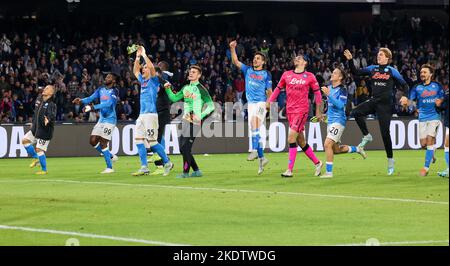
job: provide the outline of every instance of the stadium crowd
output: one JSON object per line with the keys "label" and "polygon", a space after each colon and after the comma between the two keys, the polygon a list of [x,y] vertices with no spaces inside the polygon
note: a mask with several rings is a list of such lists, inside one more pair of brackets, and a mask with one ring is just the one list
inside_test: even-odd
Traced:
{"label": "stadium crowd", "polygon": [[[238,43],[237,52],[243,63],[250,65],[253,53],[259,51],[266,53],[268,59],[267,68],[272,74],[273,83],[276,84],[285,70],[292,68],[292,58],[294,54],[307,53],[313,61],[308,70],[315,73],[320,84],[328,84],[333,68],[338,65],[348,69],[343,56],[343,50],[348,48],[353,52],[356,67],[363,67],[375,63],[376,54],[379,47],[386,45],[393,50],[394,56],[392,64],[398,69],[411,87],[418,82],[420,66],[429,61],[436,69],[436,80],[448,90],[449,80],[449,57],[447,27],[430,18],[412,18],[388,23],[377,21],[372,26],[353,33],[343,33],[331,37],[324,34],[311,34],[297,38],[283,38],[275,36],[205,35],[174,33],[157,34],[127,33],[72,37],[71,41],[67,41],[67,36],[55,29],[43,34],[9,32],[0,34],[0,122],[28,122],[32,117],[34,105],[39,89],[48,84],[54,84],[56,88],[57,120],[68,122],[94,122],[97,118],[93,111],[88,115],[81,113],[82,106],[72,104],[72,99],[86,97],[102,84],[106,73],[113,72],[120,75],[121,79],[117,87],[120,98],[117,108],[118,118],[122,121],[135,120],[139,113],[139,85],[131,71],[133,55],[128,55],[127,46],[136,43],[143,44],[155,62],[164,61],[169,63],[172,74],[171,81],[177,89],[185,83],[188,66],[192,64],[200,64],[203,69],[202,83],[209,89],[214,101],[218,103],[245,101],[245,85],[242,75],[232,66],[228,43],[237,36]],[[350,76],[346,82],[351,101],[353,107],[369,98],[371,93],[370,84],[363,79],[354,79]],[[412,105],[406,108],[396,105],[396,113],[400,116],[416,116],[416,111]],[[285,101],[283,96],[278,99],[281,111]]]}

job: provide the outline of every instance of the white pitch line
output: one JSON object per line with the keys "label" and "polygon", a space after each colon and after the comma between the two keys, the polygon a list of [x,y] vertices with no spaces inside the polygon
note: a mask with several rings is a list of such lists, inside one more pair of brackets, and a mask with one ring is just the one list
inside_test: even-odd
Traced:
{"label": "white pitch line", "polygon": [[[0,225],[0,230],[11,230],[42,233],[62,235],[81,237],[87,238],[100,239],[104,239],[116,241],[128,242],[146,244],[165,246],[188,246],[185,244],[168,243],[166,242],[156,241],[141,239],[130,238],[111,236],[76,232],[55,230],[49,229],[42,229],[16,226]],[[392,242],[382,242],[377,244],[381,246],[392,245],[403,245],[426,244],[436,244],[449,243],[449,240],[428,240],[424,241],[414,241]],[[366,243],[353,243],[351,244],[341,244],[335,246],[366,246]]]}
{"label": "white pitch line", "polygon": [[[445,243],[449,244],[449,240],[426,240],[424,241],[412,241],[392,242],[385,242],[377,243],[381,246],[404,245],[411,245],[418,244],[416,245],[425,244],[440,244]],[[367,246],[367,243],[355,243],[351,244],[345,244],[335,245],[338,246]]]}
{"label": "white pitch line", "polygon": [[353,199],[360,200],[385,201],[389,201],[411,203],[438,204],[441,205],[449,205],[449,202],[441,201],[434,201],[414,199],[378,197],[344,195],[322,194],[295,192],[283,192],[271,191],[257,190],[235,189],[216,188],[204,187],[178,186],[145,184],[136,184],[112,182],[86,181],[49,179],[32,179],[28,180],[0,180],[0,182],[8,183],[33,182],[73,183],[80,184],[105,185],[138,187],[146,187],[170,189],[195,190],[224,192],[247,193],[272,194],[299,196],[303,196],[327,198]]}
{"label": "white pitch line", "polygon": [[42,233],[52,234],[72,236],[97,239],[104,239],[116,241],[129,242],[145,244],[157,245],[162,246],[188,246],[183,244],[172,243],[157,241],[131,238],[102,235],[86,233],[73,232],[67,231],[63,231],[47,229],[42,229],[16,226],[0,225],[0,230],[11,230]]}

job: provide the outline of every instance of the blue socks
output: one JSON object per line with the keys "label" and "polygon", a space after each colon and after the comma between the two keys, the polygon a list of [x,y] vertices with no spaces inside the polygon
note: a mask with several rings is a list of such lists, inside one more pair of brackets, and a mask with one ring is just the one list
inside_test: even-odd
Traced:
{"label": "blue socks", "polygon": [[425,158],[425,163],[424,167],[428,170],[430,166],[434,153],[434,147],[432,146],[427,146],[427,148]]}
{"label": "blue socks", "polygon": [[332,173],[333,169],[333,162],[326,162],[326,172],[328,173]]}
{"label": "blue socks", "polygon": [[258,129],[254,130],[252,130],[252,148],[258,152],[258,157],[260,158],[264,157],[263,148],[260,146],[262,146],[260,142],[260,134]]}
{"label": "blue socks", "polygon": [[136,145],[138,149],[138,153],[140,158],[141,164],[141,166],[147,167],[147,151],[144,144],[142,143],[141,143],[136,144]]}
{"label": "blue socks", "polygon": [[40,152],[37,154],[39,159],[42,171],[47,171],[46,162],[46,157],[44,152]]}
{"label": "blue socks", "polygon": [[164,150],[165,150],[165,141],[164,137],[162,137],[160,143]]}
{"label": "blue socks", "polygon": [[157,153],[161,158],[163,162],[163,164],[165,164],[169,162],[169,160],[166,153],[165,152],[164,148],[161,144],[157,143],[157,144],[151,147],[152,152]]}
{"label": "blue socks", "polygon": [[259,146],[257,150],[258,156],[258,158],[263,158],[264,156],[263,149],[260,147]]}
{"label": "blue socks", "polygon": [[37,153],[36,153],[34,148],[33,145],[29,144],[28,144],[24,145],[24,146],[28,154],[33,158],[37,159],[38,157]]}
{"label": "blue socks", "polygon": [[106,163],[107,168],[112,169],[111,153],[110,152],[107,146],[106,148],[102,150],[103,155]]}
{"label": "blue socks", "polygon": [[353,153],[357,152],[357,147],[355,146],[349,146],[348,154],[349,153]]}
{"label": "blue socks", "polygon": [[94,148],[101,154],[103,154],[103,149],[102,151],[101,145],[102,144],[98,143],[97,144]]}
{"label": "blue socks", "polygon": [[[102,148],[100,143],[97,143],[97,145],[93,147],[101,154],[104,155],[103,152]],[[109,152],[111,160],[113,158],[113,154],[112,156],[111,152]]]}

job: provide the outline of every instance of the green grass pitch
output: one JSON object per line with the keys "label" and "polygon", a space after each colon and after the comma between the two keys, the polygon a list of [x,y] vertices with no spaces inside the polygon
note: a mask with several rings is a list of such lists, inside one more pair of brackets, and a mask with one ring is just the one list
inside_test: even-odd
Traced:
{"label": "green grass pitch", "polygon": [[[386,176],[386,160],[384,151],[368,151],[369,159],[363,160],[359,155],[346,154],[335,157],[334,179],[323,180],[313,176],[313,165],[302,153],[298,155],[293,179],[284,179],[280,177],[287,164],[287,153],[270,153],[266,155],[270,162],[263,175],[257,176],[257,162],[246,162],[246,154],[195,156],[204,174],[203,178],[181,179],[174,178],[181,169],[181,156],[171,156],[175,166],[174,170],[168,177],[158,176],[131,177],[131,173],[139,168],[139,157],[122,157],[115,165],[116,173],[109,175],[98,174],[104,167],[103,157],[89,158],[48,158],[49,175],[37,176],[33,174],[36,170],[28,167],[30,159],[0,159],[0,245],[65,245],[68,238],[76,238],[80,245],[167,245],[174,244],[197,245],[327,245],[364,244],[368,239],[375,238],[383,245],[449,245],[449,181],[434,174],[446,167],[442,149],[437,151],[438,160],[431,168],[429,177],[420,177],[418,173],[423,164],[424,151],[395,151],[396,175]],[[319,158],[324,159],[324,153],[318,153]]]}

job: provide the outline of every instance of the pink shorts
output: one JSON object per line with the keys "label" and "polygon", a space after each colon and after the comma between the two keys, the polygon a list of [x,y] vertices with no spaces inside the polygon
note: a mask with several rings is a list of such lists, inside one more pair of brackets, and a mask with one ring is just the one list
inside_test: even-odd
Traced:
{"label": "pink shorts", "polygon": [[288,113],[287,116],[289,124],[289,127],[293,130],[297,132],[301,132],[304,131],[306,122],[308,118],[308,113]]}

